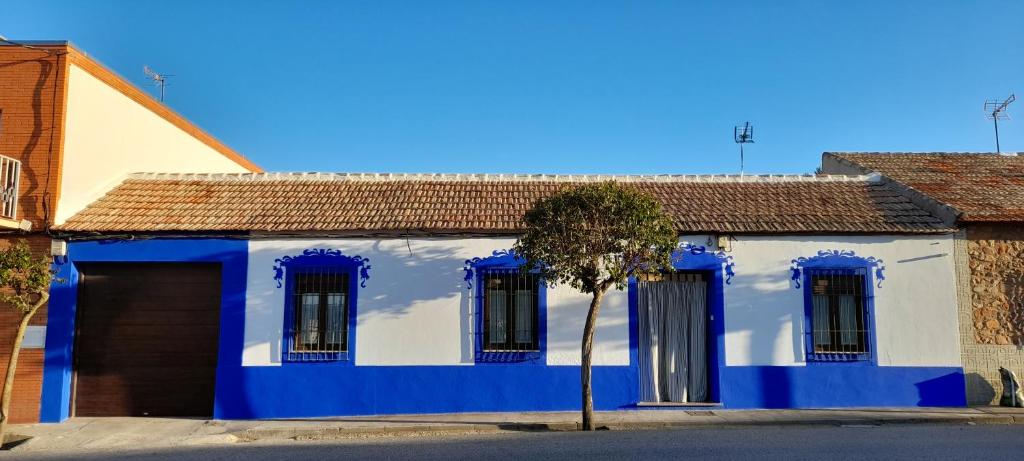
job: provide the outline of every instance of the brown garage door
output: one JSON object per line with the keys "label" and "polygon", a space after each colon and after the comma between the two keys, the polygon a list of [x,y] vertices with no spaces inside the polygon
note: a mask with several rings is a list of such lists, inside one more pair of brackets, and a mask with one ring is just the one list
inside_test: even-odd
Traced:
{"label": "brown garage door", "polygon": [[84,265],[79,293],[76,349],[75,415],[83,416],[212,416],[218,344],[220,301],[220,266],[216,264],[117,264]]}

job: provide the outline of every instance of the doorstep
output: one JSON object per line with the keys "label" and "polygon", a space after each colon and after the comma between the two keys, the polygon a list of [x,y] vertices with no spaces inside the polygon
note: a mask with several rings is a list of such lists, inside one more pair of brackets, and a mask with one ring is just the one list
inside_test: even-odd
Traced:
{"label": "doorstep", "polygon": [[641,402],[637,403],[637,408],[718,408],[722,406],[720,403],[710,402]]}

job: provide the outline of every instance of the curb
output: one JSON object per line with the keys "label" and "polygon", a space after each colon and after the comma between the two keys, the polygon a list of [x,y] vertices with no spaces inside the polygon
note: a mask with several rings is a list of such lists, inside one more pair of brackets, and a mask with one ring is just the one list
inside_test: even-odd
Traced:
{"label": "curb", "polygon": [[[275,440],[287,440],[308,441],[380,437],[411,437],[437,435],[484,434],[519,432],[573,432],[578,430],[578,422],[559,422],[555,423],[519,423],[444,425],[417,425],[384,427],[328,428],[249,429],[233,433],[239,442],[251,442]],[[871,426],[925,424],[998,425],[1024,424],[1024,416],[1000,415],[978,416],[897,417],[889,418],[837,418],[774,420],[721,421],[675,421],[631,422],[599,424],[598,430],[622,431],[662,429],[750,427],[765,426],[843,426],[860,425]]]}

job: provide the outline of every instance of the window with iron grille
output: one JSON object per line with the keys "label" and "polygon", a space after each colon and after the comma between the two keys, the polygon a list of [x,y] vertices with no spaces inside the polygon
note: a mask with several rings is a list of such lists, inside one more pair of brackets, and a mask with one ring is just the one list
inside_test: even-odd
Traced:
{"label": "window with iron grille", "polygon": [[483,351],[488,352],[521,352],[538,350],[538,292],[539,280],[537,276],[532,274],[523,274],[513,271],[487,272],[483,276]]}
{"label": "window with iron grille", "polygon": [[346,359],[349,349],[350,311],[351,295],[354,291],[352,276],[348,271],[335,267],[307,267],[291,268],[288,278],[286,333],[288,345],[285,358],[288,361],[317,361]]}
{"label": "window with iron grille", "polygon": [[810,321],[808,361],[858,361],[870,359],[871,327],[870,311],[868,307],[869,295],[867,288],[867,269],[809,269],[806,274],[807,280],[808,314]]}

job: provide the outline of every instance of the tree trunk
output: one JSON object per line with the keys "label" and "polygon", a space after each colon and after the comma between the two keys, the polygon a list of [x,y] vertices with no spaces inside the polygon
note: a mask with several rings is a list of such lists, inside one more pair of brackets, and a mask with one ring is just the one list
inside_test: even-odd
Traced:
{"label": "tree trunk", "polygon": [[6,435],[6,428],[9,421],[9,414],[10,404],[17,365],[21,347],[26,330],[31,319],[41,306],[45,304],[49,297],[49,292],[40,293],[40,298],[31,309],[23,314],[16,333],[7,369],[2,391],[2,397],[0,397],[0,447],[3,443]]}
{"label": "tree trunk", "polygon": [[581,374],[582,394],[582,430],[591,431],[595,429],[594,424],[592,389],[592,374],[591,369],[593,340],[596,324],[601,302],[604,295],[604,290],[599,290],[594,291],[585,325],[582,343]]}

